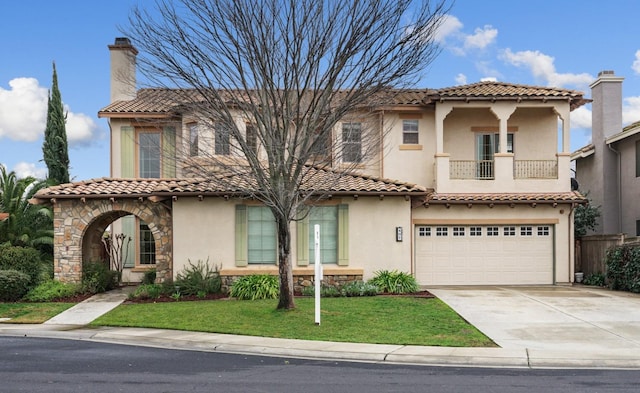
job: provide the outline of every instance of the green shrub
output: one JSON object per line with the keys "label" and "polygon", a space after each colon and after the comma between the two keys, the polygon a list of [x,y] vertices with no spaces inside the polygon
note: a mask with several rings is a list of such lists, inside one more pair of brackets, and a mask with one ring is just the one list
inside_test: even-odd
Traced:
{"label": "green shrub", "polygon": [[100,261],[96,262],[83,263],[82,286],[83,292],[94,294],[104,292],[116,288],[118,285],[119,277],[119,273],[115,271],[111,271],[106,263]]}
{"label": "green shrub", "polygon": [[391,271],[387,270],[380,271],[376,271],[374,277],[368,281],[368,283],[376,286],[382,293],[392,293],[397,294],[410,293],[418,291],[419,287],[414,277],[408,273],[400,272],[396,270]]}
{"label": "green shrub", "polygon": [[605,275],[602,273],[594,273],[584,278],[583,283],[584,285],[595,286],[601,286],[599,287],[605,286]]}
{"label": "green shrub", "polygon": [[50,280],[43,282],[29,291],[23,299],[23,300],[33,302],[49,302],[73,296],[82,292],[82,289],[80,285],[71,283],[64,283],[54,280]]}
{"label": "green shrub", "polygon": [[[339,289],[333,286],[327,285],[321,285],[320,296],[323,297],[339,297],[344,296]],[[302,295],[307,296],[315,296],[315,285],[305,287],[302,291]]]}
{"label": "green shrub", "polygon": [[11,302],[19,300],[28,292],[31,278],[27,274],[17,270],[0,270],[0,301]]}
{"label": "green shrub", "polygon": [[138,286],[134,292],[129,295],[129,299],[158,299],[162,295],[167,294],[167,295],[171,292],[161,284],[143,284]]}
{"label": "green shrub", "polygon": [[351,297],[368,296],[375,296],[379,291],[378,287],[374,284],[368,283],[361,281],[354,281],[346,284],[341,288],[341,292],[343,296]]}
{"label": "green shrub", "polygon": [[177,274],[174,286],[182,295],[196,295],[203,292],[206,294],[220,293],[221,289],[221,280],[218,267],[211,268],[207,262],[199,260],[196,265],[192,264],[189,260],[189,265],[182,271]]}
{"label": "green shrub", "polygon": [[243,300],[272,299],[278,298],[279,292],[279,278],[276,276],[265,274],[243,276],[235,281],[231,287],[230,292],[230,296]]}
{"label": "green shrub", "polygon": [[156,271],[155,269],[151,269],[144,272],[141,284],[154,284],[156,279]]}
{"label": "green shrub", "polygon": [[16,270],[24,273],[29,276],[29,289],[37,285],[40,277],[41,265],[40,254],[35,248],[14,246],[7,243],[0,245],[0,270]]}
{"label": "green shrub", "polygon": [[606,259],[607,273],[606,277],[611,288],[617,290],[624,290],[637,293],[640,293],[640,246],[634,245],[624,245],[609,248],[606,255]]}

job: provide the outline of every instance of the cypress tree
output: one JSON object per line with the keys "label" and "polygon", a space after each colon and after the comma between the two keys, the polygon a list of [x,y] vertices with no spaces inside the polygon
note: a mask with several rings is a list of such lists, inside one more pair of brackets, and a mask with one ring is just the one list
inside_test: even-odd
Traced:
{"label": "cypress tree", "polygon": [[48,169],[48,179],[56,184],[69,183],[69,163],[67,139],[65,125],[66,117],[63,111],[61,96],[58,86],[56,67],[54,61],[53,66],[53,76],[52,87],[48,99],[47,119],[43,147],[44,160]]}

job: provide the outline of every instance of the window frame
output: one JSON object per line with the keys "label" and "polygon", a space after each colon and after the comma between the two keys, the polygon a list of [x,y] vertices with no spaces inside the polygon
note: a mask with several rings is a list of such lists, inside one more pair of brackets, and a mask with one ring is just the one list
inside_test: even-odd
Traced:
{"label": "window frame", "polygon": [[[150,268],[156,266],[157,262],[157,251],[155,245],[155,238],[147,223],[138,218],[136,221],[136,250],[135,267],[139,267]],[[144,262],[142,261],[148,259],[144,256],[149,256],[149,262]],[[150,238],[146,237],[147,234]]]}
{"label": "window frame", "polygon": [[187,125],[189,136],[189,157],[195,157],[199,156],[199,128],[197,123],[190,123]]}
{"label": "window frame", "polygon": [[[320,243],[321,247],[321,252],[322,264],[338,264],[339,232],[339,228],[338,205],[321,205],[311,207],[308,216],[308,224],[309,230],[308,234],[309,250],[309,265],[315,264],[315,240],[314,225],[320,221],[321,231],[320,233],[321,239]],[[322,232],[323,222],[325,229],[330,226],[334,232],[327,234]],[[323,218],[313,218],[313,214],[317,214],[321,209]],[[326,219],[325,212],[331,210],[331,220]],[[332,253],[329,259],[325,258],[328,250]],[[333,247],[326,246],[328,241]]]}
{"label": "window frame", "polygon": [[[419,119],[404,119],[402,129],[403,129],[402,134],[402,144],[410,144],[415,145],[419,144]],[[413,128],[415,124],[415,129]]]}
{"label": "window frame", "polygon": [[363,161],[362,152],[362,128],[363,126],[361,122],[342,122],[342,162],[358,164]]}
{"label": "window frame", "polygon": [[231,134],[230,130],[226,127],[220,124],[214,124],[214,154],[227,156],[231,154]]}
{"label": "window frame", "polygon": [[[253,206],[247,206],[247,263],[250,265],[277,265],[278,261],[278,242],[276,222],[270,209],[266,206]],[[273,247],[265,248],[265,234],[263,231],[270,223],[273,234],[269,237],[273,238]],[[261,247],[252,248],[252,246],[257,245],[258,241],[252,234],[252,226],[260,225],[260,231],[259,242]],[[252,260],[252,256],[255,257],[259,251],[263,257],[267,251],[272,251],[272,259],[267,260],[263,258],[259,258],[259,260]],[[252,219],[252,217],[258,210],[260,213],[260,219]],[[265,219],[264,215],[267,210],[269,213],[270,219]],[[257,230],[254,226],[253,231]]]}

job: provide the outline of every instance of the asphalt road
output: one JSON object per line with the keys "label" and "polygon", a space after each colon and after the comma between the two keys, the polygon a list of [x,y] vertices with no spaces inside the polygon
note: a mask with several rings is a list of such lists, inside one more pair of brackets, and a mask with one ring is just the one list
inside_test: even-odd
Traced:
{"label": "asphalt road", "polygon": [[473,392],[477,393],[588,392],[637,392],[640,381],[640,371],[592,370],[551,370],[433,367],[291,359],[150,348],[80,341],[0,336],[0,392],[140,392],[322,392]]}

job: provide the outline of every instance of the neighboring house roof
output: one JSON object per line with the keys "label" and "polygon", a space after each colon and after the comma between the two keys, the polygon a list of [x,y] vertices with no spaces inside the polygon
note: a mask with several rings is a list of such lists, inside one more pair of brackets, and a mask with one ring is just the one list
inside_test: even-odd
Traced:
{"label": "neighboring house roof", "polygon": [[[226,178],[224,183],[213,179],[192,178],[180,179],[129,179],[101,178],[55,186],[38,191],[34,197],[36,203],[40,200],[44,201],[52,199],[107,198],[127,198],[181,196],[238,196],[247,195],[240,186],[246,185],[246,176],[234,175]],[[318,169],[314,175],[316,179],[315,184],[324,181],[334,186],[324,192],[334,195],[408,195],[425,196],[430,191],[417,185],[395,181],[355,175],[346,175]]]}
{"label": "neighboring house roof", "polygon": [[431,204],[486,204],[538,204],[583,203],[587,202],[586,198],[581,194],[575,191],[570,192],[552,193],[433,193],[424,201],[423,205],[428,206]]}
{"label": "neighboring house roof", "polygon": [[0,213],[0,222],[5,220],[9,217],[9,213]]}
{"label": "neighboring house roof", "polygon": [[570,160],[577,160],[575,159],[585,158],[595,153],[595,147],[593,144],[589,144],[573,152],[570,157]]}
{"label": "neighboring house roof", "polygon": [[[384,97],[380,100],[387,106],[422,106],[445,101],[499,100],[536,101],[563,100],[568,101],[572,110],[592,100],[583,98],[583,93],[578,91],[545,87],[540,87],[497,82],[481,82],[473,84],[437,89],[413,89],[389,90],[389,97]],[[182,105],[199,101],[198,97],[199,93],[192,89],[147,88],[138,90],[136,98],[132,100],[114,102],[99,111],[98,117],[168,117],[173,115]]]}
{"label": "neighboring house roof", "polygon": [[622,140],[626,138],[640,133],[640,120],[623,128],[621,132],[611,136],[611,137],[606,138],[605,143],[610,144]]}

